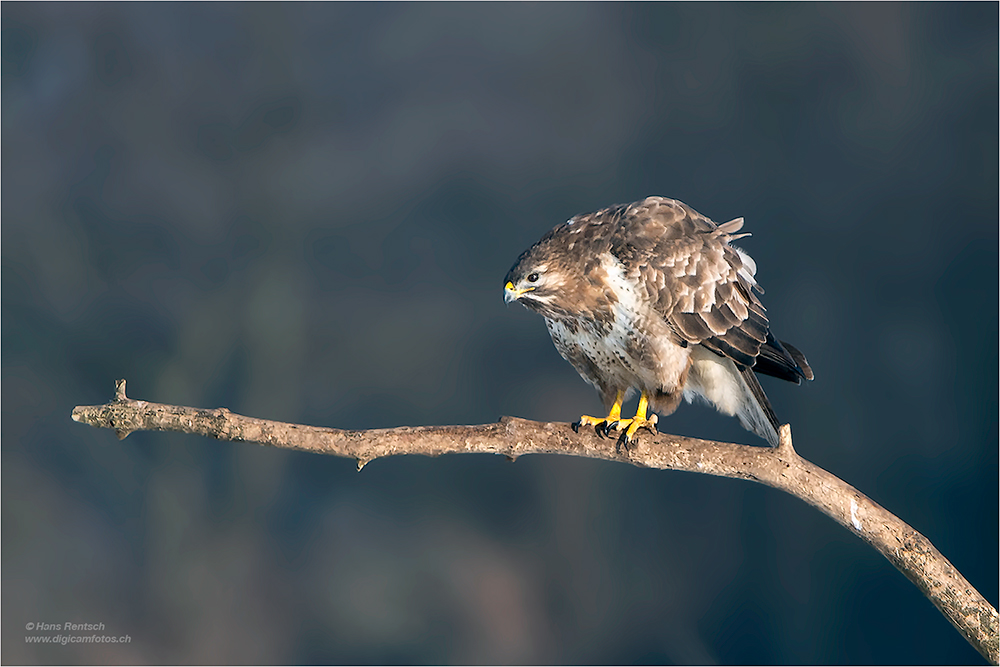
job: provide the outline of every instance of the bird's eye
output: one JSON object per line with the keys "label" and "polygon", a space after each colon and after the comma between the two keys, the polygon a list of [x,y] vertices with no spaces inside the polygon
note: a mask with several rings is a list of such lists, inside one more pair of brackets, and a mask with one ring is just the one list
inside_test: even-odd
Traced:
{"label": "bird's eye", "polygon": [[532,273],[527,276],[527,280],[532,283],[537,282],[539,278],[539,274],[537,273]]}

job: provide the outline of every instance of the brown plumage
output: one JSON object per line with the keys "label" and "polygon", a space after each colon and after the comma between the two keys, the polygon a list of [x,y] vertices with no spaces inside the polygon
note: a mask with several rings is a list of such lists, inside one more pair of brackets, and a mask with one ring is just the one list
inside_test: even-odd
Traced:
{"label": "brown plumage", "polygon": [[[654,427],[657,418],[646,414],[647,407],[664,416],[674,411],[682,397],[704,399],[725,414],[737,416],[745,427],[776,445],[779,422],[755,375],[755,371],[798,383],[814,376],[804,356],[797,349],[772,337],[764,307],[759,300],[753,260],[730,242],[748,234],[736,234],[743,226],[742,218],[718,225],[681,202],[661,197],[650,197],[645,200],[574,217],[550,231],[520,257],[506,277],[505,297],[508,302],[516,300],[543,316],[557,350],[599,392],[608,411],[607,418],[581,417],[581,424],[597,425],[599,430],[620,427],[626,443],[640,427]],[[641,392],[639,408],[634,419],[620,419],[621,404],[634,389]]]}

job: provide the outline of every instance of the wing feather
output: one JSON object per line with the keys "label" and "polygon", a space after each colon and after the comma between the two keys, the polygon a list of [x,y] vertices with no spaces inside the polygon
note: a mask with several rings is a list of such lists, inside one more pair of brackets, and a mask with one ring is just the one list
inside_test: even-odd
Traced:
{"label": "wing feather", "polygon": [[799,350],[787,342],[779,341],[768,333],[768,338],[761,350],[754,367],[754,371],[799,384],[802,379],[810,380],[814,378],[813,372],[806,359]]}
{"label": "wing feather", "polygon": [[754,278],[756,267],[745,253],[729,244],[735,233],[742,228],[743,220],[738,218],[720,226],[679,202],[657,198],[634,206],[622,223],[623,245],[611,250],[643,286],[651,302],[681,339],[689,343],[699,344],[746,367],[751,367],[768,338],[768,322],[764,308],[754,291],[759,291]]}

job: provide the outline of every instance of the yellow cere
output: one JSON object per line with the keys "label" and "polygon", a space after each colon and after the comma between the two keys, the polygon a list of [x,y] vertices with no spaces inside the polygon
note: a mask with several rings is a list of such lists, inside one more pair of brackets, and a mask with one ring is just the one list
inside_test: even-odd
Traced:
{"label": "yellow cere", "polygon": [[505,290],[513,290],[514,288],[514,286],[512,282],[508,281],[505,286]]}

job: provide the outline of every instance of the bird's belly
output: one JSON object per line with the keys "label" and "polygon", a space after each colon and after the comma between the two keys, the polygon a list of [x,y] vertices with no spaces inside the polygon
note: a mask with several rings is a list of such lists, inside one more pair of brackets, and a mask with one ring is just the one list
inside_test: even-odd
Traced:
{"label": "bird's belly", "polygon": [[686,367],[689,351],[672,342],[667,331],[659,331],[655,327],[641,328],[621,325],[617,322],[606,331],[593,331],[590,322],[547,320],[548,328],[557,349],[589,383],[599,388],[629,389],[634,387],[641,390],[674,392]]}

